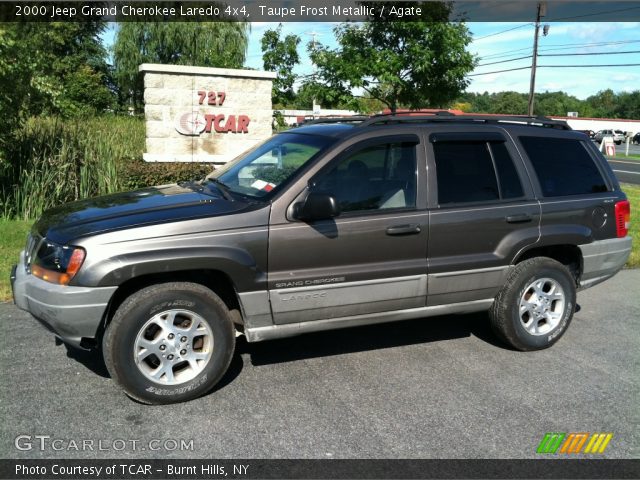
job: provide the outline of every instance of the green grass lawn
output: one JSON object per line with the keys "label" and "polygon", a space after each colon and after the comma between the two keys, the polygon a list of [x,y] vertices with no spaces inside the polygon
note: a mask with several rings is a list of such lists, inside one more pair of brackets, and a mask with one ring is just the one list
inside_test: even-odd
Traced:
{"label": "green grass lawn", "polygon": [[630,154],[627,156],[624,155],[624,153],[620,153],[615,156],[616,157],[608,156],[605,158],[612,160],[640,160],[640,155],[638,154]]}
{"label": "green grass lawn", "polygon": [[[0,301],[7,301],[11,299],[11,292],[9,278],[11,266],[17,262],[19,253],[24,247],[27,234],[34,221],[29,221],[17,220],[13,221],[0,219]],[[627,268],[636,268],[640,267],[640,186],[627,184],[623,184],[622,188],[631,202],[631,209],[632,213],[630,233],[633,239],[633,250],[629,259],[626,265]]]}
{"label": "green grass lawn", "polygon": [[626,265],[629,268],[636,268],[640,267],[640,185],[621,184],[622,189],[626,194],[631,204],[631,219],[630,234],[633,239],[633,247],[631,255]]}
{"label": "green grass lawn", "polygon": [[19,252],[24,248],[28,232],[31,226],[35,222],[31,221],[15,220],[15,221],[0,219],[0,301],[11,300],[11,291],[9,278],[12,265],[17,263]]}

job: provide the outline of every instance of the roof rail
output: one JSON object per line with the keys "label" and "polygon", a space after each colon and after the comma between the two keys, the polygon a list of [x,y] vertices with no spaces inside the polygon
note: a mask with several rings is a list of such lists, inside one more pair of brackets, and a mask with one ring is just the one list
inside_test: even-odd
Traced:
{"label": "roof rail", "polygon": [[370,119],[372,117],[366,116],[345,116],[343,117],[327,117],[309,120],[305,120],[302,125],[305,126],[317,124],[344,123],[351,123],[362,122]]}
{"label": "roof rail", "polygon": [[384,114],[371,117],[367,120],[361,122],[358,127],[363,127],[375,125],[407,123],[474,123],[497,124],[505,123],[514,124],[520,124],[566,130],[571,130],[566,121],[554,120],[541,116],[534,117],[530,116],[475,115],[471,114],[457,115],[450,112],[439,112],[426,115],[394,114]]}

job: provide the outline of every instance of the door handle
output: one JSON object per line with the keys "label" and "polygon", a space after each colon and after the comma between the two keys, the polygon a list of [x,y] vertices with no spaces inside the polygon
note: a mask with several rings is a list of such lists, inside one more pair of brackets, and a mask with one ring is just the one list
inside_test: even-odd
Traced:
{"label": "door handle", "polygon": [[523,223],[532,221],[532,216],[528,214],[519,214],[517,215],[512,215],[505,217],[505,219],[507,223]]}
{"label": "door handle", "polygon": [[418,234],[422,231],[418,224],[407,224],[405,225],[398,225],[386,228],[386,235],[401,235]]}

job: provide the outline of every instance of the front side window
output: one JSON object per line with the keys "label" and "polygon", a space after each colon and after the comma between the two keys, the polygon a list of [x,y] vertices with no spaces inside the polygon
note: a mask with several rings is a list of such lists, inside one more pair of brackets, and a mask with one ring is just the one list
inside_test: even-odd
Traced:
{"label": "front side window", "polygon": [[609,191],[606,183],[582,141],[578,140],[561,138],[524,136],[519,138],[531,162],[539,181],[542,192],[545,197],[586,194]]}
{"label": "front side window", "polygon": [[258,146],[217,170],[211,176],[232,192],[255,198],[261,198],[266,196],[293,177],[297,171],[328,146],[332,144],[333,140],[327,137],[290,133],[284,133],[272,137]]}
{"label": "front side window", "polygon": [[312,191],[329,194],[336,198],[342,212],[352,212],[416,207],[416,142],[384,143],[362,148],[344,157],[313,181]]}

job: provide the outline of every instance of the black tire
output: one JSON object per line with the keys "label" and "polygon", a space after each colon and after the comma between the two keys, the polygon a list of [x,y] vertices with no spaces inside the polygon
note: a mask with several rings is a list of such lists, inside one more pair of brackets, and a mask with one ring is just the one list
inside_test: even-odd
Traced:
{"label": "black tire", "polygon": [[[228,310],[224,302],[208,288],[198,284],[186,282],[170,282],[147,287],[131,295],[120,305],[107,328],[103,340],[103,356],[110,375],[129,397],[146,404],[166,404],[187,401],[198,397],[212,389],[225,373],[231,361],[235,345],[235,330]],[[149,355],[144,365],[134,359],[135,351],[146,352],[143,346],[141,351],[136,346],[139,332],[143,336],[156,335],[151,341],[170,344],[162,345],[163,351],[157,353],[165,359]],[[153,371],[154,364],[167,365],[171,375],[182,376],[182,380],[168,381],[168,374],[156,381],[146,376],[144,372]],[[208,358],[203,367],[197,359],[193,368],[188,361],[181,361],[181,354],[189,349],[190,344],[192,352]],[[177,333],[171,338],[169,332],[158,327],[159,321],[141,329],[155,318],[166,324],[186,332],[184,337],[179,337]],[[188,333],[193,321],[199,325],[197,332]],[[165,356],[165,352],[173,352],[171,363]],[[179,343],[182,338],[186,338],[183,351]]]}
{"label": "black tire", "polygon": [[[525,351],[539,350],[550,347],[560,339],[567,329],[574,314],[576,302],[576,290],[575,281],[570,271],[562,264],[550,258],[544,257],[538,257],[523,261],[514,267],[503,287],[496,297],[490,312],[490,320],[493,331],[504,341],[518,350]],[[520,301],[525,299],[525,293],[531,296],[530,286],[540,279],[551,279],[542,286],[551,285],[554,281],[560,286],[564,295],[564,302],[551,301],[553,308],[558,309],[558,323],[552,328],[546,319],[535,320],[530,312],[524,312],[521,319],[520,308]],[[542,332],[533,335],[527,328],[541,328]],[[544,311],[544,303],[540,308]],[[536,325],[532,327],[534,320]]]}

